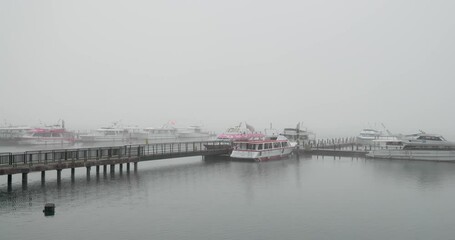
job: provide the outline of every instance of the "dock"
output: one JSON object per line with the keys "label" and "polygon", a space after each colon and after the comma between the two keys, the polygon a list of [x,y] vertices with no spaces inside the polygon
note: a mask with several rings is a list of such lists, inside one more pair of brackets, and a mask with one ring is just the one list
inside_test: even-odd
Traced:
{"label": "dock", "polygon": [[101,166],[106,173],[109,165],[111,173],[115,171],[115,166],[118,165],[119,171],[123,171],[123,165],[126,164],[126,170],[130,172],[130,166],[132,163],[135,171],[139,162],[155,160],[187,157],[194,156],[211,156],[224,155],[229,153],[231,149],[231,142],[221,141],[200,141],[196,142],[181,142],[161,143],[141,145],[129,145],[109,147],[101,147],[70,149],[47,150],[37,151],[29,151],[21,153],[0,153],[0,175],[7,175],[8,191],[12,191],[12,176],[15,174],[22,174],[22,185],[25,189],[27,185],[28,173],[35,172],[41,172],[41,180],[44,184],[46,172],[55,170],[57,174],[57,181],[61,180],[61,171],[64,169],[71,169],[71,175],[74,179],[75,168],[85,167],[87,172],[87,177],[89,177],[93,166],[96,170],[97,175],[100,171]]}
{"label": "dock", "polygon": [[[75,168],[86,168],[86,174],[89,179],[92,167],[94,167],[97,175],[102,170],[105,174],[108,170],[108,166],[110,172],[115,173],[116,165],[121,173],[125,164],[126,171],[130,172],[131,164],[136,172],[137,168],[139,162],[197,156],[207,157],[227,155],[231,152],[233,146],[231,141],[213,140],[215,141],[177,142],[117,146],[107,147],[99,147],[32,151],[28,151],[21,153],[0,153],[0,175],[7,175],[7,183],[8,191],[12,191],[12,176],[16,174],[22,174],[22,187],[26,188],[29,173],[36,172],[41,172],[41,180],[44,184],[46,172],[51,171],[56,171],[57,177],[57,182],[61,181],[61,173],[63,169],[71,169],[71,177],[73,180],[75,173]],[[340,156],[363,157],[371,150],[371,146],[365,146],[357,144],[353,138],[342,138],[336,139],[319,140],[296,150],[298,154],[329,156]]]}

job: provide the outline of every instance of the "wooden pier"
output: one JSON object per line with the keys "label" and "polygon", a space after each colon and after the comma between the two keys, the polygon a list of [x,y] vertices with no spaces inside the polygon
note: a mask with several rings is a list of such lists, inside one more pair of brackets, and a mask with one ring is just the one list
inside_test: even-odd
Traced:
{"label": "wooden pier", "polygon": [[27,184],[28,173],[33,172],[41,172],[41,179],[44,183],[46,171],[56,170],[57,174],[57,181],[61,180],[61,171],[64,169],[71,169],[71,176],[74,178],[75,168],[86,167],[88,178],[90,175],[91,167],[95,167],[98,174],[102,165],[103,171],[107,172],[107,166],[110,166],[110,172],[115,172],[115,165],[118,165],[121,172],[123,168],[123,164],[126,164],[126,171],[130,170],[131,163],[136,171],[138,162],[154,160],[196,156],[211,156],[228,154],[232,147],[230,142],[222,141],[200,141],[198,142],[186,142],[164,143],[141,145],[130,145],[110,147],[97,147],[91,148],[69,149],[34,151],[29,151],[22,153],[0,153],[0,175],[7,175],[8,191],[12,190],[12,174],[22,174],[22,184],[24,188]]}
{"label": "wooden pier", "polygon": [[333,156],[346,156],[359,157],[363,157],[371,150],[371,146],[367,146],[361,145],[357,143],[354,137],[349,138],[340,138],[320,140],[306,146],[302,149],[298,149],[300,153],[312,155]]}

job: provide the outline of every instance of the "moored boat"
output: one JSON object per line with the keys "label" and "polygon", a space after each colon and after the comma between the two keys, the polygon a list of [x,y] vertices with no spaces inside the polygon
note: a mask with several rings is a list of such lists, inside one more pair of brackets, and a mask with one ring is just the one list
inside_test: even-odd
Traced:
{"label": "moored boat", "polygon": [[76,140],[74,132],[67,131],[64,126],[63,120],[61,125],[59,124],[42,127],[38,128],[34,128],[27,131],[24,135],[19,138],[18,143],[25,145],[60,145],[73,144]]}
{"label": "moored boat", "polygon": [[300,124],[299,122],[296,127],[297,128],[284,128],[283,132],[281,135],[285,136],[289,141],[294,142],[296,143],[298,147],[303,149],[310,146],[310,145],[315,143],[315,134],[305,129],[301,129]]}
{"label": "moored boat", "polygon": [[441,135],[421,133],[419,134],[408,135],[398,140],[384,140],[380,142],[380,145],[377,145],[376,148],[368,152],[366,156],[372,158],[396,159],[411,160],[440,161],[455,161],[455,143],[445,140]]}
{"label": "moored boat", "polygon": [[104,127],[99,128],[92,132],[85,134],[83,134],[79,135],[79,141],[84,142],[90,143],[91,142],[124,142],[129,141],[131,137],[131,135],[128,129],[117,124],[118,123],[114,123],[110,126]]}
{"label": "moored boat", "polygon": [[258,161],[275,160],[285,158],[291,154],[295,148],[295,144],[291,143],[285,136],[279,136],[275,139],[264,139],[258,140],[256,139],[244,141],[238,141],[234,142],[234,148],[230,156],[232,158],[246,160]]}
{"label": "moored boat", "polygon": [[261,138],[265,137],[265,135],[261,133],[255,132],[254,128],[246,123],[245,122],[245,127],[242,127],[242,122],[238,125],[230,128],[225,131],[217,136],[217,139],[225,140],[238,141],[247,140],[257,138]]}
{"label": "moored boat", "polygon": [[189,127],[181,129],[178,129],[177,136],[178,134],[178,138],[185,139],[205,139],[210,138],[212,134],[210,132],[203,130],[201,126],[191,126]]}
{"label": "moored boat", "polygon": [[4,145],[11,144],[16,144],[20,139],[23,136],[29,131],[33,129],[32,128],[28,126],[16,126],[8,125],[10,126],[6,126],[0,127],[0,144]]}

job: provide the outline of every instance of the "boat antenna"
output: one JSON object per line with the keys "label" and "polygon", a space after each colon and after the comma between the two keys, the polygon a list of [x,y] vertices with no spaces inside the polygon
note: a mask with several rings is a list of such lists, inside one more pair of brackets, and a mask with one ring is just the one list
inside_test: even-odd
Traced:
{"label": "boat antenna", "polygon": [[381,123],[382,126],[388,134],[388,135],[392,136],[393,134],[387,129],[383,123]]}

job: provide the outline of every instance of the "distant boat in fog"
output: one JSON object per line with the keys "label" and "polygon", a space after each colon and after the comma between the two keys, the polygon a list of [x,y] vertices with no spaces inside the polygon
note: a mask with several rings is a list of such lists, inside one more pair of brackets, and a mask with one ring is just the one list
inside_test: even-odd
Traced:
{"label": "distant boat in fog", "polygon": [[89,133],[85,134],[79,134],[79,141],[84,142],[90,143],[97,142],[126,142],[130,140],[138,133],[140,129],[136,127],[124,127],[116,122],[109,126],[99,128]]}
{"label": "distant boat in fog", "polygon": [[164,124],[161,128],[148,127],[143,129],[144,134],[142,136],[141,134],[141,139],[154,140],[174,140],[178,138],[178,130],[174,127],[170,125],[172,124],[166,123],[168,124]]}
{"label": "distant boat in fog", "polygon": [[25,145],[60,145],[73,144],[76,140],[74,132],[68,131],[65,128],[64,122],[62,119],[59,124],[52,125],[48,125],[43,127],[33,128],[26,131],[23,135],[18,138],[17,143]]}
{"label": "distant boat in fog", "polygon": [[177,135],[178,133],[178,138],[185,139],[203,139],[211,137],[213,134],[208,131],[204,130],[203,130],[201,126],[195,126],[190,126],[186,128],[184,128],[178,129]]}
{"label": "distant boat in fog", "polygon": [[33,129],[32,127],[26,126],[17,126],[10,125],[6,126],[0,127],[0,144],[4,145],[17,144],[17,143],[21,137],[25,135],[29,130]]}
{"label": "distant boat in fog", "polygon": [[255,130],[250,124],[249,126],[246,122],[242,127],[242,121],[239,125],[229,128],[224,132],[218,135],[216,139],[226,140],[230,140],[234,141],[241,140],[246,140],[256,138],[263,138],[265,135],[261,133],[255,132]]}

